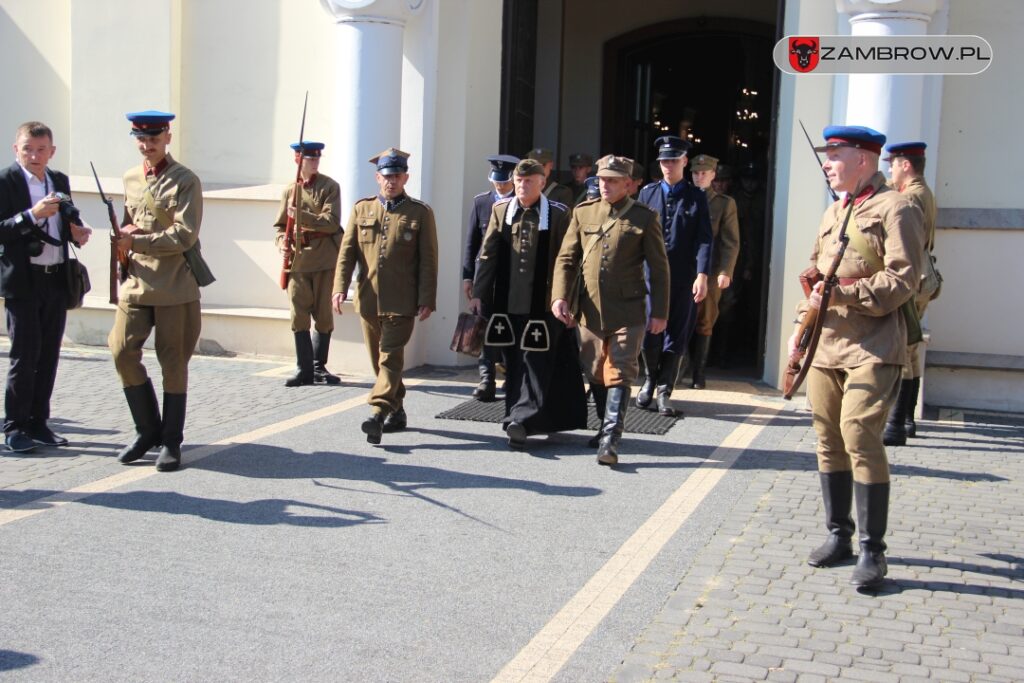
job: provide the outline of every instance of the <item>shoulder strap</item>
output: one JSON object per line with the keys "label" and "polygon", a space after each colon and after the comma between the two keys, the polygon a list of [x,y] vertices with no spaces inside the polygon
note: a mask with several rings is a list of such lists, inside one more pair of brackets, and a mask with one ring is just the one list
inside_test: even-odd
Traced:
{"label": "shoulder strap", "polygon": [[156,206],[155,201],[151,192],[150,188],[147,183],[147,186],[143,194],[143,197],[148,209],[153,213],[157,220],[164,229],[167,229],[173,222],[164,210]]}
{"label": "shoulder strap", "polygon": [[847,227],[847,234],[850,244],[861,256],[875,272],[881,272],[884,268],[884,264],[882,259],[870,246],[867,242],[863,234],[851,220]]}

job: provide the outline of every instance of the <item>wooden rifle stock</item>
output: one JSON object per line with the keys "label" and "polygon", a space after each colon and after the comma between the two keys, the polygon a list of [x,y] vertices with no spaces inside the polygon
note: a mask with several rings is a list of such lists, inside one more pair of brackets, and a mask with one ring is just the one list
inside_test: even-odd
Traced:
{"label": "wooden rifle stock", "polygon": [[847,228],[855,205],[853,199],[859,193],[854,193],[850,198],[850,202],[838,238],[839,244],[835,255],[825,276],[819,308],[809,308],[797,332],[797,347],[802,357],[800,362],[789,360],[784,375],[784,399],[790,400],[806,378],[819,341],[824,319],[824,313],[828,307],[833,289],[838,283],[837,272],[848,244]]}
{"label": "wooden rifle stock", "polygon": [[108,280],[109,293],[108,302],[115,305],[118,303],[118,290],[119,284],[125,281],[128,275],[129,261],[128,252],[118,248],[117,242],[121,236],[120,229],[113,206],[113,201],[106,196],[101,185],[94,164],[90,163],[101,199],[106,206],[110,228],[109,282]]}
{"label": "wooden rifle stock", "polygon": [[283,244],[284,251],[282,269],[279,279],[279,284],[282,289],[287,289],[292,265],[296,248],[296,240],[302,238],[299,234],[300,227],[298,223],[298,218],[300,214],[301,194],[301,186],[302,180],[301,175],[304,146],[304,129],[308,100],[308,90],[305,96],[302,119],[300,130],[297,168],[295,181],[290,202],[292,208],[291,215],[287,216]]}

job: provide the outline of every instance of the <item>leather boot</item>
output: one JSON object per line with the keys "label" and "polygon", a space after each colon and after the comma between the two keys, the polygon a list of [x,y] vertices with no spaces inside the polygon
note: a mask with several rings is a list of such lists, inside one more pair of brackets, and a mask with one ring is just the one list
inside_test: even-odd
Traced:
{"label": "leather boot", "polygon": [[819,473],[820,482],[824,504],[826,521],[829,537],[822,545],[810,553],[807,561],[809,565],[816,567],[831,567],[853,556],[851,539],[854,531],[854,524],[851,514],[853,495],[853,485],[852,470],[843,472]]}
{"label": "leather boot", "polygon": [[705,372],[711,341],[711,335],[694,335],[692,346],[692,356],[691,363],[693,370],[693,375],[691,387],[695,389],[705,389],[706,385]]}
{"label": "leather boot", "polygon": [[630,396],[631,387],[627,386],[616,386],[608,389],[606,409],[597,454],[598,463],[604,465],[614,465],[618,463],[617,450],[623,430],[625,416]]}
{"label": "leather boot", "polygon": [[383,431],[383,424],[385,420],[385,413],[375,411],[366,419],[362,422],[361,427],[362,432],[366,435],[367,442],[371,444],[380,444]]}
{"label": "leather boot", "polygon": [[911,384],[907,401],[907,407],[905,417],[905,424],[906,434],[908,438],[916,437],[916,411],[920,387],[920,377],[910,380]]}
{"label": "leather boot", "polygon": [[180,446],[183,440],[183,432],[186,413],[187,394],[172,394],[164,392],[162,431],[161,440],[163,444],[156,462],[156,470],[163,472],[177,470],[180,464],[181,454]]}
{"label": "leather boot", "polygon": [[644,360],[645,370],[645,379],[635,399],[637,407],[642,408],[646,408],[650,405],[652,401],[663,356],[661,348],[649,350],[645,349],[640,352]]}
{"label": "leather boot", "polygon": [[294,340],[296,352],[297,364],[296,373],[285,382],[285,386],[290,387],[309,385],[314,384],[313,355],[313,348],[309,331],[294,332]]}
{"label": "leather boot", "polygon": [[403,430],[407,427],[407,415],[403,406],[387,416],[382,425],[382,431],[385,433],[391,433]]}
{"label": "leather boot", "polygon": [[595,436],[588,440],[588,446],[592,448],[597,448],[600,442],[605,414],[608,394],[608,389],[603,385],[595,384],[591,383],[590,387],[600,425]]}
{"label": "leather boot", "polygon": [[494,361],[485,357],[486,351],[483,351],[479,357],[478,366],[480,381],[478,385],[472,392],[472,397],[481,402],[491,402],[495,401],[496,393],[496,371]]}
{"label": "leather boot", "polygon": [[156,394],[151,381],[147,379],[143,385],[123,388],[136,429],[136,438],[132,443],[121,450],[118,455],[118,461],[122,463],[129,463],[139,459],[150,449],[160,444],[161,436],[161,416]]}
{"label": "leather boot", "polygon": [[905,445],[907,436],[905,425],[908,385],[911,380],[901,380],[898,395],[891,409],[883,434],[883,443],[887,446],[900,446]]}
{"label": "leather boot", "polygon": [[857,507],[860,554],[851,579],[851,584],[865,590],[880,587],[887,572],[887,563],[884,554],[886,547],[883,539],[886,532],[890,490],[890,483],[872,484],[865,484],[854,482],[854,489]]}
{"label": "leather boot", "polygon": [[326,363],[328,358],[331,338],[331,333],[316,333],[312,340],[313,362],[313,379],[315,384],[338,385],[341,383],[341,379],[326,369]]}
{"label": "leather boot", "polygon": [[675,409],[671,404],[671,396],[682,365],[687,356],[667,352],[662,354],[660,371],[657,382],[657,406],[659,414],[670,417],[680,416],[682,412]]}

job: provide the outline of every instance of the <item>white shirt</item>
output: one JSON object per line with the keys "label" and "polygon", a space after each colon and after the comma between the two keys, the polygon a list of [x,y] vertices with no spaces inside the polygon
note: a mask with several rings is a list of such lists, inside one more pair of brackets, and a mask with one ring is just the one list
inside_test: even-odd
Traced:
{"label": "white shirt", "polygon": [[[48,174],[44,170],[44,179],[40,180],[33,174],[21,166],[29,189],[30,201],[33,206],[54,190]],[[43,241],[43,250],[39,256],[30,257],[30,263],[38,265],[52,265],[61,263],[64,259],[61,247],[50,245]],[[45,221],[45,225],[41,227],[47,234],[55,239],[60,240],[60,216],[59,212]],[[35,223],[40,223],[29,209],[27,212]]]}

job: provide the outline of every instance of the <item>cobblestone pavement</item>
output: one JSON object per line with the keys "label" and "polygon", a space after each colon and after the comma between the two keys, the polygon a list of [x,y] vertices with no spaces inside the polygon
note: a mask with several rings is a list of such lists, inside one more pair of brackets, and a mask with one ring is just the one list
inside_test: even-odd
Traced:
{"label": "cobblestone pavement", "polygon": [[[854,564],[815,571],[803,560],[825,535],[814,458],[814,436],[806,413],[779,401],[779,408],[621,602],[553,677],[558,680],[826,681],[1024,681],[1024,417],[933,409],[910,446],[891,449],[893,488],[889,535],[889,581],[878,593],[859,593],[847,583]],[[489,541],[463,525],[474,520],[458,508],[482,510],[513,528],[529,521],[497,497],[512,486],[544,487],[558,477],[582,487],[595,477],[591,454],[571,437],[553,441],[561,451],[528,463],[538,483],[523,482],[515,461],[494,460],[493,426],[458,423],[459,428],[424,429],[386,451],[349,451],[375,468],[399,468],[386,496],[410,495],[456,515],[455,534],[471,549]],[[131,435],[131,422],[106,349],[68,346],[63,353],[55,397],[54,430],[74,440],[73,449],[42,449],[29,455],[0,454],[0,511],[28,508],[57,494],[126,472],[111,457]],[[283,391],[279,384],[290,369],[282,359],[195,357],[186,444],[207,444],[365,396],[367,378],[347,377],[343,386]],[[624,478],[594,482],[613,505],[629,506],[631,491],[643,483],[650,499],[634,503],[652,509],[703,459],[705,464],[730,430],[749,421],[751,409],[737,392],[734,405],[721,402],[689,405],[687,420],[667,435],[640,442],[647,458],[623,467]],[[564,590],[541,591],[538,614],[510,609],[506,617],[519,631],[494,637],[494,652],[466,652],[477,668],[440,661],[423,680],[481,680],[495,674],[593,571],[570,576],[570,567],[589,562],[596,570],[630,532],[624,507],[608,519],[606,538],[592,534],[559,558],[557,529],[533,562],[563,576],[565,587],[548,577],[531,585]],[[411,394],[436,412],[468,396],[472,372],[432,367],[417,372],[433,386]],[[427,475],[443,482],[456,461],[464,468],[480,467],[479,481],[509,482],[471,498],[453,498],[460,488],[409,489]],[[257,487],[260,481],[219,483],[218,472],[246,471],[228,451],[191,474],[196,496],[213,480],[226,500],[240,495],[238,486]],[[596,497],[551,502],[554,518],[608,513]],[[68,670],[20,668],[24,680],[60,680]],[[385,669],[368,676],[375,680],[411,680],[395,671],[417,671],[416,649],[408,669]],[[95,507],[78,513],[78,533],[89,531],[90,514],[132,519]],[[0,673],[21,666],[4,647],[9,640],[0,627]],[[125,671],[147,680],[166,679],[169,670],[136,668]],[[158,477],[146,487],[178,496],[173,478]],[[112,673],[100,664],[78,671],[79,680],[94,680]],[[282,549],[300,548],[294,528],[276,541]],[[306,444],[280,452],[302,464],[323,461],[302,459]],[[156,359],[147,351],[146,361],[159,392],[160,380]],[[190,671],[197,679],[219,669],[212,661]],[[326,473],[312,479],[313,492],[328,492]],[[252,445],[275,454],[281,437]],[[15,582],[19,574],[0,565],[0,576]],[[9,527],[11,541],[28,543],[17,528]],[[168,507],[156,505],[154,513],[177,511],[176,497]],[[260,543],[268,534],[255,529],[247,539]],[[307,680],[331,680],[312,667]],[[587,465],[575,474],[576,456],[585,454]],[[527,580],[513,573],[507,591]],[[206,533],[217,525],[203,522],[193,532]],[[487,581],[499,581],[492,569],[480,570]],[[220,562],[212,540],[207,561]],[[217,575],[211,575],[211,596],[217,593]],[[773,393],[737,383],[733,388]],[[0,355],[6,355],[6,339],[0,338]],[[37,524],[50,530],[57,518]],[[436,501],[418,493],[433,489]],[[500,538],[491,553],[511,541]],[[451,440],[469,431],[470,441]],[[93,646],[82,637],[83,654]],[[503,609],[499,595],[491,611]]]}
{"label": "cobblestone pavement", "polygon": [[736,466],[758,471],[726,521],[700,553],[658,615],[643,631],[613,680],[776,681],[1024,681],[1024,418],[1011,416],[940,410],[939,420],[919,422],[919,435],[909,446],[890,449],[893,483],[888,540],[889,581],[878,593],[857,593],[848,583],[854,561],[833,569],[814,569],[801,561],[823,538],[823,511],[814,473],[814,435],[804,419],[769,431],[755,449],[744,454]]}

